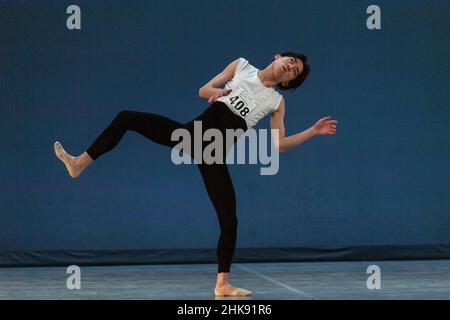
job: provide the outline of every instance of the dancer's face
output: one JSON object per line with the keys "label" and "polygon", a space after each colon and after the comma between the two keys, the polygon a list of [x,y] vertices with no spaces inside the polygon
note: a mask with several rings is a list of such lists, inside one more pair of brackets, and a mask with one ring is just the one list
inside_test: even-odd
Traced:
{"label": "dancer's face", "polygon": [[276,78],[283,86],[287,86],[289,82],[297,77],[303,70],[303,64],[301,60],[296,58],[283,56],[283,58],[280,54],[275,55],[275,59],[272,63],[273,70]]}

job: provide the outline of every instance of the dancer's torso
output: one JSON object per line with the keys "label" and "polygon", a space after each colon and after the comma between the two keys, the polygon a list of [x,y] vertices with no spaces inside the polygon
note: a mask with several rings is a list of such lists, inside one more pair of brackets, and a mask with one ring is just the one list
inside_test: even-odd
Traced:
{"label": "dancer's torso", "polygon": [[268,114],[276,111],[281,101],[282,97],[277,91],[272,88],[267,87],[263,85],[257,74],[259,70],[250,64],[245,58],[240,58],[234,77],[224,85],[226,89],[233,89],[229,95],[220,97],[217,101],[225,103],[232,112],[242,118],[246,122],[247,128],[253,127],[261,119]]}

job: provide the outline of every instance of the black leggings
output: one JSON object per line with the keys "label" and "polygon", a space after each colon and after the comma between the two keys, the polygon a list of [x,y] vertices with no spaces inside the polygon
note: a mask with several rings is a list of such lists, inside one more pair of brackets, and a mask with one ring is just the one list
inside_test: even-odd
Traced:
{"label": "black leggings", "polygon": [[[87,150],[90,157],[95,160],[103,154],[113,149],[119,142],[128,129],[139,133],[158,144],[173,147],[180,142],[171,140],[171,135],[174,130],[180,128],[185,128],[191,133],[192,141],[194,136],[194,121],[202,121],[202,130],[204,131],[210,128],[215,128],[220,130],[225,138],[225,129],[238,129],[247,130],[246,123],[242,118],[234,114],[224,103],[216,101],[199,116],[186,124],[180,123],[159,115],[141,112],[124,110],[119,113],[112,122],[97,138]],[[218,272],[229,272],[235,249],[237,233],[236,198],[232,181],[225,161],[226,151],[224,149],[222,163],[207,164],[203,162],[197,165],[199,169],[208,193],[217,214],[221,231],[217,246]]]}

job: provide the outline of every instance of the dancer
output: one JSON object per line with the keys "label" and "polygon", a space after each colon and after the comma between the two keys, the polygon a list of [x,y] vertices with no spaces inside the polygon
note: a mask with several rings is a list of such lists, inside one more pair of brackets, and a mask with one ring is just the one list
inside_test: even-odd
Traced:
{"label": "dancer", "polygon": [[[57,140],[54,144],[55,154],[64,164],[70,176],[75,179],[94,161],[117,145],[127,131],[132,130],[159,144],[173,148],[179,142],[171,140],[172,132],[177,129],[187,129],[193,137],[194,121],[201,121],[203,130],[214,128],[220,130],[224,137],[226,129],[243,130],[244,132],[255,125],[260,119],[270,113],[270,128],[278,130],[279,136],[274,142],[276,149],[281,152],[297,146],[315,135],[335,135],[337,121],[328,116],[321,119],[308,129],[293,135],[286,136],[284,127],[285,101],[282,95],[275,90],[294,90],[302,84],[310,71],[306,56],[291,52],[280,53],[276,54],[272,63],[262,70],[256,68],[243,58],[235,60],[199,90],[199,96],[208,99],[209,107],[195,119],[183,124],[156,114],[127,110],[121,111],[86,150],[80,156],[73,156],[67,153]],[[217,246],[218,270],[215,291],[215,296],[250,296],[252,291],[232,286],[229,282],[229,275],[236,244],[238,219],[236,213],[236,198],[231,178],[225,160],[227,150],[223,150],[223,162],[214,164],[197,163],[207,191],[217,214],[221,231]]]}

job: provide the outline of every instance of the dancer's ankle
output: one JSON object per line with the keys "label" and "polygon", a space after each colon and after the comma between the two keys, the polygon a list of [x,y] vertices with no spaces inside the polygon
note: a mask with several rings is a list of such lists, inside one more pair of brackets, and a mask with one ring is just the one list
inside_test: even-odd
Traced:
{"label": "dancer's ankle", "polygon": [[78,155],[78,157],[72,156],[70,156],[70,162],[73,167],[78,171],[79,171],[80,167],[80,160]]}
{"label": "dancer's ankle", "polygon": [[227,288],[231,288],[233,287],[230,283],[226,282],[227,283],[219,283],[221,284],[217,283],[216,286],[216,288],[220,290],[227,289]]}
{"label": "dancer's ankle", "polygon": [[229,284],[228,281],[229,277],[229,273],[225,272],[221,272],[217,274],[216,288],[217,287],[221,287],[225,285]]}

